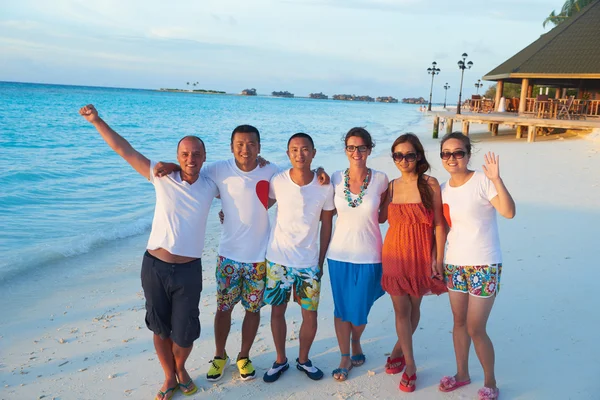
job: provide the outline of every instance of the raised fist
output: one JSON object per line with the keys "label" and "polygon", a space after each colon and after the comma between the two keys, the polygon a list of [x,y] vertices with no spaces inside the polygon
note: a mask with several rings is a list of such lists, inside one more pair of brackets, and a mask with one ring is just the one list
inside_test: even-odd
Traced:
{"label": "raised fist", "polygon": [[80,109],[79,112],[88,122],[93,123],[99,119],[98,112],[92,104],[88,104]]}

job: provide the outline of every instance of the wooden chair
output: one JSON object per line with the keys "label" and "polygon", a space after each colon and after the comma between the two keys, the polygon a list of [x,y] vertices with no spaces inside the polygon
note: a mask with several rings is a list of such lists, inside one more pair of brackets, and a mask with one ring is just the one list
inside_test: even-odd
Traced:
{"label": "wooden chair", "polygon": [[481,112],[482,102],[481,98],[482,99],[481,95],[473,95],[472,94],[470,103],[471,105],[471,111],[476,112]]}
{"label": "wooden chair", "polygon": [[574,100],[574,96],[569,96],[568,100],[564,103],[562,103],[559,107],[559,111],[557,115],[557,119],[559,119],[565,115],[567,119],[571,119],[571,111]]}
{"label": "wooden chair", "polygon": [[547,95],[538,95],[536,98],[534,106],[534,112],[538,118],[545,118],[549,110],[549,96]]}
{"label": "wooden chair", "polygon": [[516,112],[519,110],[520,98],[516,97],[512,98],[511,99],[511,111]]}

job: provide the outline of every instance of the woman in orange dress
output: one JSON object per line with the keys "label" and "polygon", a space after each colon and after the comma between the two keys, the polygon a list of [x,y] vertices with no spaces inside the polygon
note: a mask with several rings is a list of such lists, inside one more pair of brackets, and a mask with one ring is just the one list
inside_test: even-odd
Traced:
{"label": "woman in orange dress", "polygon": [[382,287],[391,297],[395,313],[395,320],[398,340],[386,364],[386,373],[393,374],[400,373],[406,367],[399,386],[400,390],[410,392],[415,390],[416,373],[417,369],[413,354],[412,335],[416,330],[420,317],[420,306],[423,295],[433,293],[438,295],[447,291],[443,278],[443,261],[446,232],[443,219],[440,185],[436,179],[424,173],[431,168],[425,157],[423,147],[417,136],[411,133],[406,133],[397,138],[391,148],[394,162],[401,173],[401,177],[390,182],[386,204],[381,207],[380,223],[389,218],[389,227],[383,244],[382,257],[383,274],[382,279]]}

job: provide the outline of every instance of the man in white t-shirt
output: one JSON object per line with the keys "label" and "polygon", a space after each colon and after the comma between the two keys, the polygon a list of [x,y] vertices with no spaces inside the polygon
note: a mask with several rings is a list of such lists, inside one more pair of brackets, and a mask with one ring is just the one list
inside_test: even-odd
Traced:
{"label": "man in white t-shirt", "polygon": [[151,233],[142,265],[141,277],[146,303],[146,326],[154,332],[153,341],[157,354],[165,375],[165,381],[156,396],[157,400],[170,399],[178,388],[188,396],[198,391],[185,368],[185,363],[191,352],[194,341],[200,336],[199,303],[202,286],[202,267],[201,262],[208,212],[213,199],[219,193],[215,184],[199,174],[206,157],[205,145],[199,137],[187,136],[180,140],[177,147],[177,157],[181,170],[170,174],[163,179],[154,179],[153,169],[155,164],[132,147],[127,141],[108,126],[99,116],[93,104],[80,108],[80,114],[95,127],[107,144],[139,173],[155,185],[156,203]]}
{"label": "man in white t-shirt", "polygon": [[[308,355],[317,331],[317,312],[323,263],[331,236],[334,208],[334,194],[332,185],[318,185],[316,174],[309,168],[316,152],[312,138],[304,133],[297,133],[289,139],[287,152],[293,168],[279,173],[272,178],[269,192],[269,196],[278,202],[276,218],[271,230],[266,254],[267,264],[267,285],[264,296],[265,303],[272,306],[271,319],[271,327],[277,354],[277,358],[271,369],[266,372],[263,378],[265,382],[275,382],[289,367],[285,350],[287,329],[285,317],[286,308],[293,290],[295,299],[302,307],[302,322],[299,341],[299,356],[296,360],[297,369],[306,373],[309,378],[316,380],[323,378],[323,372],[312,365]],[[317,241],[321,219],[320,247]]]}
{"label": "man in white t-shirt", "polygon": [[269,200],[269,181],[278,170],[277,166],[270,164],[259,167],[257,158],[260,151],[260,134],[257,128],[250,125],[240,125],[233,130],[231,137],[231,150],[234,155],[233,159],[210,163],[203,168],[202,173],[212,180],[219,188],[224,218],[216,268],[217,296],[217,308],[214,324],[216,351],[206,378],[210,381],[216,381],[222,378],[229,361],[225,348],[231,325],[231,314],[236,304],[241,301],[246,313],[242,325],[242,338],[241,347],[236,363],[242,380],[254,379],[256,373],[249,356],[260,322],[260,310],[263,304],[266,271],[265,254],[269,229],[268,207],[272,204]]}

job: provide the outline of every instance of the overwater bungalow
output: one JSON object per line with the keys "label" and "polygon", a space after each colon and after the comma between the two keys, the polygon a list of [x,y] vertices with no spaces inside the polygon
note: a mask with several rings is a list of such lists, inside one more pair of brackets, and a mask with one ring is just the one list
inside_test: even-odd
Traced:
{"label": "overwater bungalow", "polygon": [[391,96],[385,96],[383,97],[377,97],[376,100],[377,102],[392,103],[398,103],[398,99],[395,98]]}
{"label": "overwater bungalow", "polygon": [[311,93],[309,94],[309,98],[314,99],[328,99],[329,97],[321,92],[317,93]]}
{"label": "overwater bungalow", "polygon": [[273,91],[271,96],[278,97],[293,98],[294,96],[294,94],[289,92],[290,91]]}
{"label": "overwater bungalow", "polygon": [[256,96],[257,94],[255,87],[250,89],[246,89],[242,90],[241,95],[252,96]]}
{"label": "overwater bungalow", "polygon": [[[485,75],[482,79],[497,82],[495,99],[484,99],[478,95],[465,102],[468,112],[463,114],[437,113],[451,122],[445,126],[451,131],[453,120],[462,120],[464,132],[468,134],[469,123],[488,123],[493,136],[497,134],[499,125],[517,126],[517,138],[521,138],[526,129],[528,141],[533,142],[541,128],[586,129],[600,128],[600,0],[597,0],[547,33]],[[504,83],[520,84],[520,97],[504,98]],[[434,122],[434,137],[437,130]]]}

